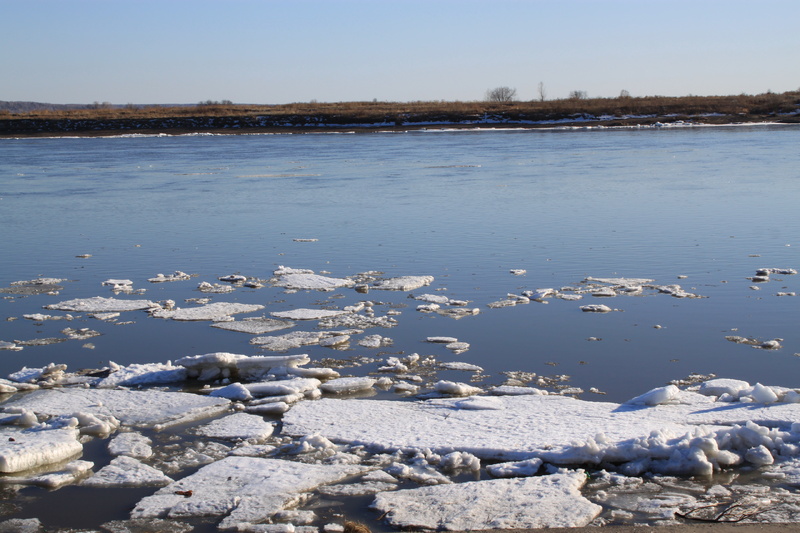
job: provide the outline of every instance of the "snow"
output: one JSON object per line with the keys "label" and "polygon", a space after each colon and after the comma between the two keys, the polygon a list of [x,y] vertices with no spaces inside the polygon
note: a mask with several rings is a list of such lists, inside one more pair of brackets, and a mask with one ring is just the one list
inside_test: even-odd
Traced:
{"label": "snow", "polygon": [[376,380],[368,377],[343,377],[328,381],[320,386],[321,390],[328,393],[337,394],[346,394],[355,393],[372,390]]}
{"label": "snow", "polygon": [[601,513],[602,508],[581,496],[580,491],[587,477],[581,470],[525,479],[503,479],[439,485],[419,488],[380,493],[376,497],[371,507],[386,515],[386,520],[396,528],[461,531],[499,529],[574,527],[585,526]]}
{"label": "snow", "polygon": [[95,297],[69,300],[58,303],[45,306],[45,309],[78,312],[118,312],[151,309],[159,307],[157,303],[147,300],[125,300],[113,298]]}
{"label": "snow", "polygon": [[162,517],[179,518],[202,516],[215,516],[224,517],[219,525],[219,529],[230,529],[268,521],[273,515],[297,502],[303,494],[324,485],[336,482],[361,472],[364,467],[352,466],[306,464],[281,460],[234,456],[225,458],[202,468],[197,472],[161,489],[154,494],[141,500],[130,514],[133,519]]}
{"label": "snow", "polygon": [[134,458],[126,456],[120,456],[115,458],[106,466],[82,483],[83,486],[98,487],[129,487],[162,486],[172,483],[172,479],[153,467],[147,465]]}
{"label": "snow", "polygon": [[143,391],[96,389],[77,389],[64,388],[34,391],[22,397],[14,397],[4,405],[3,410],[7,412],[11,409],[28,409],[40,415],[57,416],[72,413],[116,418],[125,427],[149,427],[161,429],[174,425],[215,416],[228,410],[230,402],[226,399],[206,397],[188,393],[151,390]]}
{"label": "snow", "polygon": [[221,302],[216,302],[194,308],[162,309],[156,309],[151,312],[151,316],[158,318],[170,318],[174,320],[185,321],[201,321],[205,320],[218,321],[234,314],[254,312],[263,309],[264,305]]}
{"label": "snow", "polygon": [[122,367],[114,365],[114,371],[107,377],[98,382],[97,386],[103,388],[112,388],[124,386],[133,386],[176,383],[185,381],[187,376],[187,372],[186,368],[179,366],[175,366],[169,363],[164,364],[158,363],[152,363],[148,364],[133,364]]}
{"label": "snow", "polygon": [[79,434],[78,430],[74,428],[48,429],[40,429],[36,428],[26,429],[3,427],[0,430],[0,472],[5,473],[19,472],[54,463],[61,462],[73,457],[82,452],[83,447],[78,440]]}

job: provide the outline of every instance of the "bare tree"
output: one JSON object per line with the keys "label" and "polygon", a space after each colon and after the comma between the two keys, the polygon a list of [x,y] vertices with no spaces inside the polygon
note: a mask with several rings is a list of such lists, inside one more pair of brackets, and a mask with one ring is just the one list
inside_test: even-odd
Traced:
{"label": "bare tree", "polygon": [[541,80],[538,84],[537,91],[539,101],[542,102],[546,100],[547,94],[544,84]]}
{"label": "bare tree", "polygon": [[622,90],[621,91],[619,97],[625,99],[630,98],[630,92],[624,89]]}
{"label": "bare tree", "polygon": [[504,86],[502,87],[498,87],[493,89],[487,90],[485,100],[491,102],[513,102],[516,98],[517,90],[509,87]]}
{"label": "bare tree", "polygon": [[586,99],[588,96],[586,91],[582,90],[574,90],[569,93],[569,98],[571,99],[575,99],[579,100],[582,99]]}

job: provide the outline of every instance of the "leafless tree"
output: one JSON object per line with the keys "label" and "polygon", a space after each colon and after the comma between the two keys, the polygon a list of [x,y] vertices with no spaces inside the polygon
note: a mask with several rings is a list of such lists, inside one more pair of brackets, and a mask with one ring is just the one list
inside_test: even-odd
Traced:
{"label": "leafless tree", "polygon": [[582,99],[586,99],[588,96],[586,91],[582,90],[574,90],[569,93],[569,98],[578,100]]}
{"label": "leafless tree", "polygon": [[504,86],[488,90],[487,90],[485,98],[487,102],[513,102],[516,98],[516,89]]}
{"label": "leafless tree", "polygon": [[544,101],[546,100],[547,93],[543,82],[540,81],[538,85],[537,90],[539,101],[543,102]]}

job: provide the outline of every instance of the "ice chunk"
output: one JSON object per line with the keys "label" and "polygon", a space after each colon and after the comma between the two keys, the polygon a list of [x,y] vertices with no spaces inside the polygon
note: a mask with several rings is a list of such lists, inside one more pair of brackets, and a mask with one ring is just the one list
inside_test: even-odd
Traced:
{"label": "ice chunk", "polygon": [[710,396],[721,396],[724,394],[728,394],[736,399],[740,391],[751,388],[748,382],[740,380],[723,378],[717,378],[702,383],[699,388],[699,393]]}
{"label": "ice chunk", "polygon": [[214,380],[220,378],[238,377],[245,380],[259,379],[275,369],[291,369],[308,363],[310,359],[307,354],[302,354],[283,356],[249,356],[224,352],[215,352],[207,354],[185,357],[177,360],[176,364],[186,367],[189,377],[203,381]]}
{"label": "ice chunk", "polygon": [[0,472],[7,473],[18,472],[50,464],[64,461],[82,452],[83,447],[78,440],[79,434],[78,430],[74,428],[50,429],[25,429],[2,427],[0,431]]}
{"label": "ice chunk", "polygon": [[314,309],[302,308],[290,310],[270,313],[273,317],[294,320],[317,320],[325,318],[335,317],[341,315],[347,314],[349,312],[342,310]]}
{"label": "ice chunk", "polygon": [[377,511],[385,513],[386,520],[396,528],[463,531],[474,530],[573,527],[585,526],[601,513],[602,508],[581,496],[580,489],[587,478],[582,471],[520,479],[504,479],[440,485],[378,494],[372,505]]}
{"label": "ice chunk", "polygon": [[372,289],[387,290],[410,291],[431,284],[434,280],[433,276],[424,275],[420,276],[405,276],[376,281],[372,285]]}
{"label": "ice chunk", "polygon": [[321,382],[317,379],[313,378],[295,378],[291,379],[247,384],[245,386],[253,396],[274,396],[302,394],[312,391],[320,387]]}
{"label": "ice chunk", "polygon": [[487,465],[486,469],[488,473],[494,477],[502,478],[509,477],[527,477],[534,476],[538,471],[543,463],[542,459],[536,458],[523,461],[502,463]]}
{"label": "ice chunk", "polygon": [[328,393],[339,394],[348,394],[372,390],[376,380],[368,377],[344,377],[331,380],[325,383],[320,386],[321,390]]}
{"label": "ice chunk", "polygon": [[109,279],[101,283],[104,286],[110,286],[114,292],[133,292],[133,281],[126,279]]}
{"label": "ice chunk", "polygon": [[667,386],[653,389],[646,393],[636,397],[626,402],[628,405],[640,405],[653,406],[668,403],[676,398],[680,392],[677,386],[673,385],[669,385]]}
{"label": "ice chunk", "polygon": [[170,363],[153,363],[149,364],[132,364],[127,366],[119,367],[107,377],[98,382],[97,386],[103,388],[114,388],[120,386],[132,386],[176,383],[185,381],[187,376],[187,369],[181,366],[175,366]]}
{"label": "ice chunk", "polygon": [[[76,460],[68,463],[60,470],[43,474],[35,475],[29,477],[7,476],[3,477],[3,482],[10,484],[24,484],[37,485],[49,489],[56,489],[68,484],[74,483],[89,473],[94,465],[89,461]],[[4,530],[0,529],[0,532]]]}
{"label": "ice chunk", "polygon": [[613,311],[613,309],[605,305],[599,304],[592,304],[590,305],[581,306],[580,309],[585,312],[605,313]]}
{"label": "ice chunk", "polygon": [[479,388],[463,383],[441,380],[434,385],[435,390],[440,393],[457,396],[464,396],[477,394],[483,391]]}
{"label": "ice chunk", "polygon": [[325,334],[321,332],[296,331],[282,335],[256,337],[250,340],[250,344],[258,345],[265,349],[273,351],[286,351],[308,345],[318,344]]}
{"label": "ice chunk", "polygon": [[195,430],[197,434],[202,436],[214,438],[236,440],[250,440],[261,441],[272,435],[275,429],[274,424],[267,422],[260,416],[244,413],[236,413],[213,421]]}
{"label": "ice chunk", "polygon": [[201,321],[206,320],[217,321],[225,317],[235,314],[253,312],[264,308],[264,306],[259,304],[251,304],[220,302],[216,302],[194,308],[162,309],[156,309],[151,312],[151,316],[158,318],[169,318],[180,321]]}
{"label": "ice chunk", "polygon": [[275,286],[291,289],[306,290],[327,290],[342,287],[349,287],[355,284],[352,280],[348,279],[327,277],[320,275],[308,273],[290,273],[282,275],[275,283]]}
{"label": "ice chunk", "polygon": [[172,479],[153,467],[144,464],[134,458],[126,456],[120,456],[115,458],[106,466],[82,483],[83,486],[98,487],[131,487],[154,486],[164,486],[172,483]]}
{"label": "ice chunk", "polygon": [[159,307],[157,303],[147,300],[125,300],[113,298],[93,297],[84,299],[75,299],[45,306],[46,309],[79,312],[118,312],[150,309]]}
{"label": "ice chunk", "polygon": [[212,326],[221,329],[259,335],[283,329],[294,327],[294,322],[284,320],[280,320],[268,318],[258,318],[253,317],[247,318],[240,321],[226,322],[219,322],[212,324]]}
{"label": "ice chunk", "polygon": [[130,514],[132,518],[215,516],[225,517],[218,526],[222,529],[227,529],[262,523],[268,520],[276,513],[297,502],[301,495],[322,485],[337,482],[362,471],[364,467],[350,466],[305,464],[291,461],[245,457],[228,457],[201,468],[198,472],[159,490],[153,495],[142,499]]}
{"label": "ice chunk", "polygon": [[237,382],[215,390],[210,393],[210,396],[225,398],[236,401],[246,401],[252,399],[252,395],[248,389],[242,384]]}
{"label": "ice chunk", "polygon": [[152,283],[170,282],[174,281],[187,280],[191,278],[190,274],[180,271],[176,271],[172,274],[166,275],[159,273],[154,277],[147,280]]}
{"label": "ice chunk", "polygon": [[5,411],[11,408],[19,408],[28,409],[38,414],[51,416],[68,415],[75,413],[91,414],[97,416],[110,416],[119,420],[124,426],[135,427],[152,427],[159,429],[173,425],[216,416],[229,408],[230,403],[227,399],[206,397],[182,392],[167,392],[154,390],[142,391],[98,389],[64,389],[39,390],[22,397],[14,398],[3,406]]}
{"label": "ice chunk", "polygon": [[126,456],[141,459],[149,458],[153,455],[153,451],[151,447],[152,441],[144,435],[134,432],[123,432],[114,437],[108,444],[108,450],[111,455],[116,456]]}

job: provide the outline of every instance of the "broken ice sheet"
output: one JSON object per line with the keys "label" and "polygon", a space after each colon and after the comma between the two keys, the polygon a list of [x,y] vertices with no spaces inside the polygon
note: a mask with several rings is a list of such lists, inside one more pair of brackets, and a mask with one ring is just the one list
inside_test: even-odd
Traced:
{"label": "broken ice sheet", "polygon": [[235,413],[213,421],[194,430],[197,435],[206,437],[230,440],[247,440],[257,442],[262,442],[273,434],[275,429],[275,424],[265,421],[263,417],[244,413]]}
{"label": "broken ice sheet", "polygon": [[27,409],[39,415],[54,416],[76,413],[83,413],[98,416],[110,416],[116,418],[122,425],[130,427],[150,427],[161,429],[174,425],[215,416],[228,410],[230,403],[227,399],[200,396],[188,393],[151,390],[143,391],[95,389],[62,389],[38,390],[22,397],[16,397],[2,406],[7,413],[10,408]]}
{"label": "broken ice sheet", "polygon": [[92,297],[90,298],[69,300],[45,306],[45,309],[78,312],[94,313],[101,312],[118,312],[150,309],[159,307],[157,303],[147,300],[127,300],[112,298]]}
{"label": "broken ice sheet", "polygon": [[289,273],[278,277],[274,284],[277,287],[281,287],[289,289],[306,290],[331,290],[336,288],[353,286],[355,282],[349,279],[328,277],[316,274],[306,273]]}
{"label": "broken ice sheet", "polygon": [[440,485],[380,493],[376,497],[371,507],[385,514],[386,519],[393,527],[418,529],[464,531],[496,529],[575,527],[587,526],[602,510],[601,506],[592,503],[579,493],[586,480],[585,472],[579,470],[529,478],[492,480]]}
{"label": "broken ice sheet", "polygon": [[99,487],[130,487],[153,486],[163,486],[171,483],[172,479],[153,467],[147,465],[134,458],[126,456],[118,456],[92,476],[82,482],[82,486]]}
{"label": "broken ice sheet", "polygon": [[76,456],[82,452],[83,447],[78,440],[79,434],[78,430],[74,428],[50,429],[33,428],[29,429],[2,427],[0,431],[0,472],[7,473],[19,472],[51,464],[65,461]]}
{"label": "broken ice sheet", "polygon": [[158,318],[169,318],[180,321],[205,321],[203,320],[217,321],[234,314],[247,313],[257,311],[263,309],[264,305],[221,302],[216,302],[194,308],[187,308],[165,309],[160,308],[151,310],[151,316]]}
{"label": "broken ice sheet", "polygon": [[225,458],[202,468],[196,473],[171,484],[140,501],[131,513],[133,519],[165,517],[174,518],[204,516],[224,517],[218,526],[222,529],[244,527],[269,521],[272,516],[301,500],[303,494],[313,490],[320,486],[340,481],[363,471],[366,467],[354,466],[306,464],[282,460],[235,456]]}

